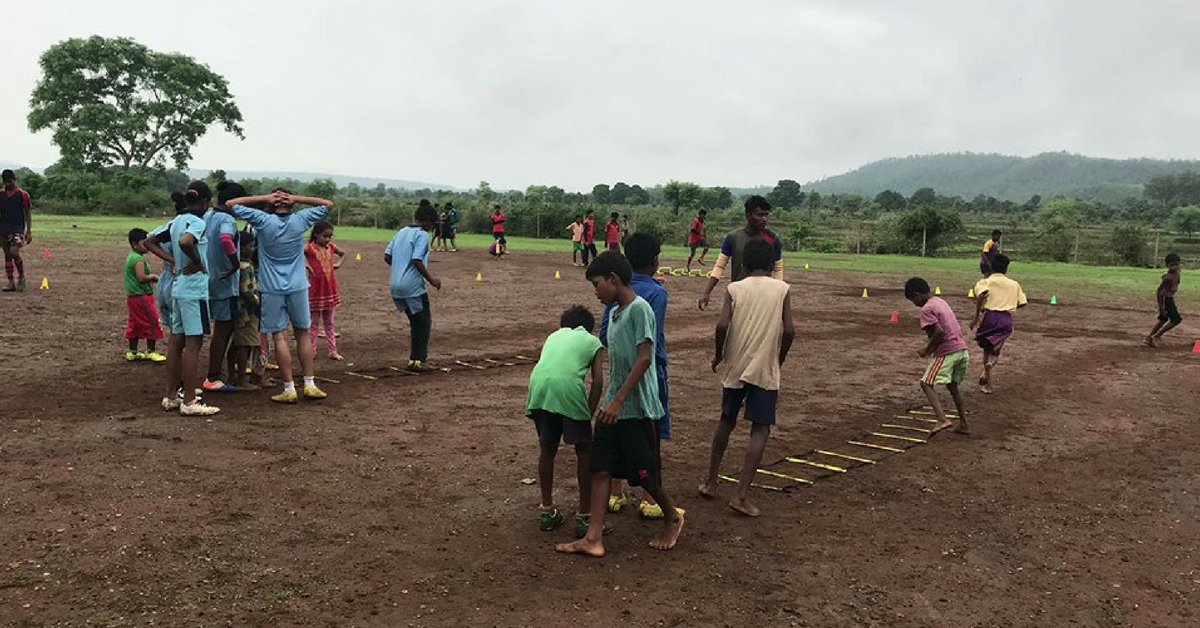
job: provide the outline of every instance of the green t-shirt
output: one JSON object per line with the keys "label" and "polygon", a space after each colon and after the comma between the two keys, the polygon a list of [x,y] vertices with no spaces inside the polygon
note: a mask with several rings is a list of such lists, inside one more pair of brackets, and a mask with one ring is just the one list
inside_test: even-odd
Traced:
{"label": "green t-shirt", "polygon": [[572,419],[584,421],[590,420],[587,394],[583,382],[596,354],[602,347],[600,340],[581,327],[571,329],[561,328],[553,333],[546,339],[537,364],[531,372],[526,410],[527,417],[534,410],[542,410],[563,415]]}
{"label": "green t-shirt", "polygon": [[154,285],[150,282],[142,282],[138,281],[135,268],[139,264],[143,264],[143,272],[148,275],[150,272],[150,268],[143,255],[131,250],[126,259],[124,267],[124,280],[125,292],[127,296],[134,296],[154,293]]}
{"label": "green t-shirt", "polygon": [[624,402],[618,419],[659,419],[665,414],[659,397],[653,344],[656,338],[655,317],[650,304],[639,296],[623,308],[617,308],[610,311],[607,331],[609,362],[610,366],[608,386],[604,398],[605,405],[610,402],[624,383],[637,359],[639,345],[646,341],[651,344],[651,364]]}

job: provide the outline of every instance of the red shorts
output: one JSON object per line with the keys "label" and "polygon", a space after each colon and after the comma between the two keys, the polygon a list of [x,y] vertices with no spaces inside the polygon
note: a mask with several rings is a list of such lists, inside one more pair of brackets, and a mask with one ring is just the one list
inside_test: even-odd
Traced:
{"label": "red shorts", "polygon": [[155,303],[154,295],[149,294],[127,296],[128,321],[125,335],[125,339],[161,340],[163,336]]}

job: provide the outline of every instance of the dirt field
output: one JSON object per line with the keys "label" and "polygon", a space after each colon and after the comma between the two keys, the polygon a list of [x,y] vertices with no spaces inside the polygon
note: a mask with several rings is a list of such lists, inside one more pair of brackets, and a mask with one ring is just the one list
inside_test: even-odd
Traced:
{"label": "dirt field", "polygon": [[[343,371],[401,363],[407,358],[408,326],[387,295],[381,245],[342,245],[365,256],[340,270],[342,351],[351,365],[317,360],[330,399],[287,408],[270,404],[267,392],[214,397],[223,412],[209,422],[161,412],[162,366],[122,361],[121,248],[57,247],[53,258],[27,262],[33,276],[49,275],[52,289],[0,297],[3,430],[0,443],[0,626],[762,626],[897,627],[1196,626],[1200,578],[1197,562],[1200,364],[1182,333],[1158,351],[1138,346],[1149,315],[1133,303],[1034,304],[1020,313],[990,399],[968,387],[974,435],[943,433],[903,454],[787,494],[756,493],[765,516],[752,521],[696,496],[721,398],[719,385],[708,369],[716,313],[696,311],[702,280],[672,277],[667,330],[674,440],[664,445],[666,485],[687,510],[687,524],[677,550],[660,554],[645,546],[655,528],[628,511],[616,516],[607,558],[596,560],[554,554],[552,544],[570,538],[569,526],[551,534],[537,530],[538,488],[519,481],[536,475],[536,437],[522,412],[529,366],[369,381]],[[917,310],[901,298],[897,278],[791,270],[799,338],[784,372],[779,423],[768,446],[768,459],[843,443],[920,401]],[[432,361],[534,353],[569,303],[600,307],[579,271],[550,254],[529,254],[494,263],[479,252],[436,254],[432,268],[446,283],[433,299]],[[565,448],[558,461],[559,502],[574,510],[573,456]],[[726,472],[739,465],[748,429],[741,425],[731,445]],[[961,318],[969,314],[966,298],[950,299]]]}

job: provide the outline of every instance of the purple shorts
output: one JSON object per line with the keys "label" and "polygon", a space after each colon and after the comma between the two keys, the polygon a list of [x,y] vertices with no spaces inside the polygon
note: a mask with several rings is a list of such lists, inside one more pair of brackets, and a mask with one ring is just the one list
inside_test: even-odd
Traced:
{"label": "purple shorts", "polygon": [[980,347],[996,355],[1000,354],[1003,345],[1013,332],[1011,312],[986,310],[976,333],[976,340]]}

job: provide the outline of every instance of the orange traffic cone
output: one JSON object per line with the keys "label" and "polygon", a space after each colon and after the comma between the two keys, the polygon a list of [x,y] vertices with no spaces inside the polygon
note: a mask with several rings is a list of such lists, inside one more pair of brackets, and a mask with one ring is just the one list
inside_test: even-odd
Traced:
{"label": "orange traffic cone", "polygon": [[899,319],[898,314],[898,310],[893,310],[893,311],[890,318],[890,322],[893,323],[897,323]]}
{"label": "orange traffic cone", "polygon": [[1200,353],[1200,340],[1199,340],[1194,343],[1192,350],[1192,353]]}
{"label": "orange traffic cone", "polygon": [[46,258],[50,258],[51,256],[50,250],[46,247],[44,250],[44,257]]}

